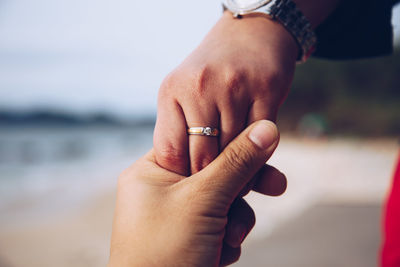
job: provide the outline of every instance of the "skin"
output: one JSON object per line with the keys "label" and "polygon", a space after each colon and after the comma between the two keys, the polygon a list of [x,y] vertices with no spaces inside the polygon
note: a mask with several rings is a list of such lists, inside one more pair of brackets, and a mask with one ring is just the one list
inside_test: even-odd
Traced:
{"label": "skin", "polygon": [[[266,120],[251,126],[254,121],[269,119],[275,121],[278,109],[288,93],[293,77],[298,50],[296,42],[283,26],[263,16],[257,15],[245,16],[241,20],[233,19],[227,11],[192,54],[165,79],[159,90],[158,113],[154,137],[154,149],[124,172],[119,179],[116,208],[114,219],[109,266],[223,266],[234,262],[240,257],[240,245],[255,223],[254,211],[242,198],[250,189],[269,195],[279,195],[285,191],[286,181],[284,175],[274,168],[264,164],[276,148],[278,141],[278,133],[275,126]],[[339,0],[294,0],[315,28],[333,10]],[[187,136],[187,127],[208,126],[220,128],[221,133],[218,138],[199,136]],[[254,135],[255,130],[260,123],[266,127]]]}
{"label": "skin", "polygon": [[[208,165],[233,138],[254,121],[264,119],[275,121],[279,107],[286,97],[293,78],[298,51],[298,47],[293,37],[281,24],[270,19],[263,15],[248,15],[240,19],[234,19],[231,13],[225,12],[201,43],[181,64],[165,78],[159,90],[158,113],[154,136],[154,150],[157,163],[169,170],[184,175],[196,173]],[[296,0],[297,4],[314,27],[323,21],[335,8],[339,0]],[[206,126],[219,128],[222,133],[216,138],[188,135],[186,133],[187,127]]]}
{"label": "skin", "polygon": [[[283,35],[278,35],[275,23],[264,23],[270,21],[263,17],[246,18],[245,24],[242,20],[233,19],[231,14],[225,13],[222,18],[215,26],[196,50],[164,80],[159,92],[158,113],[154,137],[154,146],[157,162],[165,168],[180,174],[185,175],[198,172],[210,163],[228,143],[244,129],[248,124],[261,119],[275,120],[278,107],[286,95],[293,76],[297,52],[297,45],[287,32]],[[208,126],[220,128],[220,138],[215,138],[200,136],[187,136],[186,128],[197,126]],[[256,43],[253,36],[258,36]],[[285,72],[279,71],[285,68]]]}
{"label": "skin", "polygon": [[122,173],[119,180],[113,226],[109,267],[142,266],[224,266],[234,262],[240,257],[240,245],[255,223],[254,213],[250,206],[240,197],[252,177],[257,177],[252,189],[267,195],[279,195],[286,190],[286,177],[274,168],[265,164],[278,144],[279,135],[275,125],[268,121],[260,121],[250,126],[230,144],[224,150],[211,164],[201,171],[189,177],[182,176],[161,167],[157,164],[153,150]]}

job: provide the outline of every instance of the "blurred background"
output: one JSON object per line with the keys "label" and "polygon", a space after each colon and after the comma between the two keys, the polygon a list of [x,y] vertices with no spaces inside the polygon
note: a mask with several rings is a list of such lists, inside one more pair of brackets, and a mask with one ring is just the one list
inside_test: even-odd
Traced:
{"label": "blurred background", "polygon": [[[53,0],[0,0],[0,267],[39,266],[104,266],[107,261],[117,174],[152,147],[152,135],[156,114],[157,91],[162,79],[192,51],[220,16],[221,8],[218,0],[201,1]],[[281,110],[278,124],[282,132],[281,144],[270,162],[288,175],[289,186],[285,195],[278,198],[266,198],[254,193],[246,197],[257,213],[257,225],[244,244],[243,255],[237,266],[375,266],[380,242],[381,205],[389,186],[395,160],[399,149],[400,115],[400,7],[396,6],[393,18],[396,48],[393,56],[350,62],[333,62],[313,59],[298,67],[292,90]]]}

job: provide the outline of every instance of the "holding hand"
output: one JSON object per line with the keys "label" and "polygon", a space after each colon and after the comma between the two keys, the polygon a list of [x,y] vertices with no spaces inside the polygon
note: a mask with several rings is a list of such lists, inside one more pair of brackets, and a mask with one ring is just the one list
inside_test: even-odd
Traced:
{"label": "holding hand", "polygon": [[156,162],[154,151],[150,152],[124,172],[119,179],[116,208],[114,219],[109,266],[190,266],[215,266],[226,265],[234,262],[240,257],[240,245],[255,223],[254,213],[248,204],[239,196],[251,179],[256,176],[255,182],[252,189],[267,195],[279,195],[285,191],[286,181],[284,175],[274,168],[265,164],[277,146],[279,137],[275,125],[268,121],[260,121],[251,125],[231,143],[224,150],[212,163],[201,171],[189,177],[182,176],[162,168]]}
{"label": "holding hand", "polygon": [[[298,53],[298,47],[295,41],[288,31],[279,23],[262,16],[247,16],[241,19],[234,19],[231,13],[225,12],[223,16],[196,50],[175,70],[165,79],[159,91],[158,114],[154,137],[155,161],[166,169],[184,175],[194,174],[209,164],[219,153],[232,140],[244,129],[254,121],[265,119],[275,121],[278,108],[286,96],[293,78],[295,64]],[[190,136],[186,134],[187,128],[200,126],[220,129],[219,137]]]}

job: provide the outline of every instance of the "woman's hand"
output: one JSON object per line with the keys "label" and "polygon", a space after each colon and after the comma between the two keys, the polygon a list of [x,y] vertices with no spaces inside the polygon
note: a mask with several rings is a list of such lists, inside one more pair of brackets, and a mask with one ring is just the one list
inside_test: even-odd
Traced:
{"label": "woman's hand", "polygon": [[258,176],[252,189],[268,195],[279,195],[286,190],[286,177],[274,168],[265,164],[278,144],[278,132],[274,124],[268,121],[259,121],[250,126],[231,143],[225,149],[209,166],[192,176],[185,177],[161,168],[156,162],[154,152],[150,152],[124,172],[119,179],[116,208],[114,218],[109,265],[121,267],[130,266],[183,266],[187,267],[198,266],[215,266],[226,265],[234,262],[240,257],[240,245],[255,223],[254,213],[249,205],[239,196],[253,176]]}
{"label": "woman's hand", "polygon": [[[209,164],[229,142],[254,121],[264,119],[275,121],[278,108],[286,96],[293,77],[298,48],[295,41],[282,25],[262,16],[247,16],[241,19],[233,19],[229,12],[225,12],[219,21],[196,50],[176,69],[165,79],[159,91],[158,108],[158,114],[154,137],[154,147],[156,162],[167,169],[183,175],[194,174]],[[187,127],[206,126],[220,128],[220,137],[187,136]]]}

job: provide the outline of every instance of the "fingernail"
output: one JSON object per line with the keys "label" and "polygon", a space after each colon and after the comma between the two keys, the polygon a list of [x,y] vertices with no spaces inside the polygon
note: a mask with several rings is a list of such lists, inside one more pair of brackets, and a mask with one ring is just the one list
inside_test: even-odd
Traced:
{"label": "fingernail", "polygon": [[266,149],[270,147],[276,140],[277,136],[277,131],[276,127],[273,123],[269,121],[264,120],[257,122],[257,123],[250,132],[249,135],[249,139],[260,148],[262,149]]}

